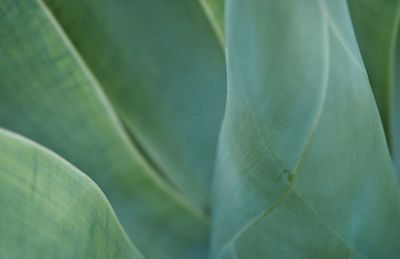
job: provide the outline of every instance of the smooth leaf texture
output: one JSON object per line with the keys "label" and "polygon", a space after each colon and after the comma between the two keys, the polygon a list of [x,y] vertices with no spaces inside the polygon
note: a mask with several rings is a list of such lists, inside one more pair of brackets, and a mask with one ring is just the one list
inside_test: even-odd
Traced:
{"label": "smooth leaf texture", "polygon": [[400,233],[396,227],[400,219],[400,197],[378,112],[354,36],[346,1],[325,1],[255,0],[251,1],[227,0],[226,43],[228,82],[227,107],[219,144],[218,161],[214,189],[212,252],[216,258],[397,258],[400,252]]}
{"label": "smooth leaf texture", "polygon": [[102,85],[129,130],[155,164],[187,198],[200,208],[207,207],[212,174],[214,169],[217,140],[225,103],[226,87],[224,55],[213,31],[198,1],[164,0],[125,0],[116,2],[105,0],[84,0],[80,1],[58,0],[45,0],[76,47]]}
{"label": "smooth leaf texture", "polygon": [[[395,58],[396,44],[399,27],[400,17],[400,0],[383,0],[379,1],[369,0],[348,0],[355,31],[371,84],[380,113],[388,142],[395,160],[400,154],[399,139],[400,132],[397,120],[399,109],[394,108],[397,100],[394,87],[394,77],[399,70],[395,68]],[[400,173],[398,165],[398,172]]]}
{"label": "smooth leaf texture", "polygon": [[393,92],[395,52],[398,31],[400,18],[400,1],[396,0],[383,0],[379,1],[367,0],[348,0],[355,31],[360,48],[368,73],[370,81],[380,113],[389,145],[393,146],[392,142],[393,130],[392,126],[393,116]]}
{"label": "smooth leaf texture", "polygon": [[222,46],[226,45],[225,44],[224,19],[225,4],[225,0],[200,0],[200,1],[217,35]]}
{"label": "smooth leaf texture", "polygon": [[394,67],[395,71],[394,75],[393,104],[393,133],[394,131],[393,138],[393,152],[394,164],[399,178],[400,174],[400,115],[399,117],[400,111],[400,72],[399,74],[400,68],[400,33],[398,36],[396,44],[395,59],[395,65]]}
{"label": "smooth leaf texture", "polygon": [[0,204],[1,208],[0,219],[0,258],[28,258],[32,259],[55,258],[80,258],[84,259],[91,258],[125,258],[135,259],[143,258],[137,250],[132,245],[117,220],[115,215],[105,197],[97,186],[84,174],[60,157],[40,146],[15,134],[0,129]]}
{"label": "smooth leaf texture", "polygon": [[16,131],[55,151],[91,177],[101,188],[106,195],[130,238],[146,258],[204,258],[207,251],[208,226],[207,219],[185,202],[177,192],[164,183],[149,165],[128,138],[99,85],[49,12],[40,2],[28,0],[7,0],[0,3],[1,24],[0,29],[0,117],[0,126]]}

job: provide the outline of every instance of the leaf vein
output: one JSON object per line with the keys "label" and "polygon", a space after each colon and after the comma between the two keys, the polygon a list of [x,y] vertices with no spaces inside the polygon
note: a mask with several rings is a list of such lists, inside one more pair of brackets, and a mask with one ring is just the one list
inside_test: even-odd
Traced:
{"label": "leaf vein", "polygon": [[[322,78],[321,83],[321,88],[322,88],[320,101],[316,117],[312,128],[307,139],[302,152],[296,163],[295,167],[292,174],[295,176],[296,175],[303,160],[306,152],[317,129],[320,121],[325,104],[329,80],[330,62],[330,51],[329,38],[328,25],[325,20],[322,27],[322,31],[324,46],[323,51],[324,69]],[[288,186],[277,199],[273,205],[260,213],[241,228],[235,233],[229,241],[224,244],[220,250],[219,254],[221,254],[230,246],[235,247],[235,243],[246,230],[254,224],[268,215],[284,201],[287,195],[291,190],[293,185],[294,179],[293,179]],[[319,0],[320,5],[322,0]]]}

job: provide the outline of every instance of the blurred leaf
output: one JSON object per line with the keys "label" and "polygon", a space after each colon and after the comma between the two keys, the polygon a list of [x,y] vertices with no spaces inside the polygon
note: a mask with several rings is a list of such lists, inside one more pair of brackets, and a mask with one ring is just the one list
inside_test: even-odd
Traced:
{"label": "blurred leaf", "polygon": [[391,164],[390,157],[375,102],[354,36],[349,14],[345,0],[332,1],[320,0],[294,2],[289,0],[258,0],[250,1],[230,0],[227,5],[226,27],[228,88],[227,105],[219,147],[217,168],[214,189],[212,252],[216,258],[397,258],[400,252],[400,233],[396,227],[400,219],[400,195]]}
{"label": "blurred leaf", "polygon": [[143,258],[132,245],[118,222],[115,215],[102,192],[89,178],[63,159],[46,149],[22,137],[0,129],[0,204],[1,208],[0,219],[0,258],[28,258],[33,259],[60,258],[85,258]]}
{"label": "blurred leaf", "polygon": [[[396,108],[396,103],[399,99],[396,96],[394,86],[395,57],[396,45],[400,19],[400,0],[383,0],[379,1],[367,0],[348,0],[355,31],[371,84],[380,113],[389,146],[396,161],[400,155],[400,127],[397,118],[400,112],[400,107]],[[397,164],[397,170],[400,174],[400,168]],[[396,69],[398,75],[400,70]]]}
{"label": "blurred leaf", "polygon": [[142,253],[148,258],[188,258],[193,257],[204,258],[207,251],[208,226],[207,219],[185,202],[178,193],[163,182],[129,140],[96,80],[92,75],[46,8],[39,1],[21,0],[4,0],[0,6],[0,79],[0,125],[24,135],[55,151],[91,177],[102,189],[111,203],[128,235]]}
{"label": "blurred leaf", "polygon": [[222,46],[225,46],[224,20],[225,0],[199,0],[202,5],[217,35]]}
{"label": "blurred leaf", "polygon": [[393,76],[395,57],[395,47],[399,25],[400,11],[400,0],[382,0],[378,1],[370,0],[348,0],[355,31],[363,58],[378,107],[385,131],[389,147],[393,148],[393,86],[394,74]]}
{"label": "blurred leaf", "polygon": [[201,7],[198,1],[164,0],[122,0],[117,2],[105,0],[83,0],[79,1],[59,0],[45,0],[76,47],[102,85],[132,135],[155,164],[178,188],[181,192],[199,208],[207,207],[211,179],[214,168],[217,139],[224,108],[226,87],[224,55]]}
{"label": "blurred leaf", "polygon": [[400,176],[400,34],[398,34],[397,37],[395,55],[394,78],[393,101],[393,155],[394,163],[398,176]]}

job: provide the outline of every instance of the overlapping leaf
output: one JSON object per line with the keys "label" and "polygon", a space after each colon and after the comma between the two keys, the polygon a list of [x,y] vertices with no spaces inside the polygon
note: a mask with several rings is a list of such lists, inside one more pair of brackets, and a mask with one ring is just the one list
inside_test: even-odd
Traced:
{"label": "overlapping leaf", "polygon": [[400,2],[396,0],[373,1],[365,0],[348,0],[351,12],[355,30],[360,47],[361,52],[363,56],[377,103],[388,138],[390,144],[392,134],[391,130],[392,98],[393,71],[395,43],[398,27],[398,20],[399,6]]}
{"label": "overlapping leaf", "polygon": [[400,252],[398,242],[400,235],[396,227],[400,218],[400,197],[378,112],[354,36],[347,5],[344,0],[338,1],[315,0],[311,1],[265,0],[245,1],[231,0],[227,2],[226,47],[228,82],[227,106],[219,145],[217,174],[214,189],[212,253],[218,258],[396,258]]}
{"label": "overlapping leaf", "polygon": [[[214,160],[214,148],[224,101],[224,56],[197,1],[127,0],[115,2],[102,0],[69,1],[65,0],[19,1],[4,0],[0,5],[1,26],[0,35],[0,125],[21,133],[56,151],[94,179],[105,192],[129,236],[147,258],[206,258],[208,254],[208,220],[197,208],[207,208],[209,186]],[[346,1],[227,0],[227,42],[226,49],[228,80],[227,107],[220,137],[213,193],[212,258],[396,258],[400,252],[397,225],[400,218],[400,192],[394,176],[382,126],[355,38]],[[0,129],[0,207],[6,211],[0,214],[0,258],[141,258],[139,252],[132,246],[100,190],[77,169],[57,156],[29,141]],[[391,100],[395,41],[398,23],[398,0],[349,0],[357,35],[390,144],[396,141],[396,134],[390,135],[397,124],[391,113],[398,103]],[[219,41],[224,46],[224,0],[201,0]],[[377,25],[371,22],[370,16],[381,16]],[[114,112],[114,106],[123,120],[124,128]]]}
{"label": "overlapping leaf", "polygon": [[70,258],[82,259],[93,258],[125,258],[136,259],[143,258],[133,246],[119,224],[113,211],[101,191],[89,178],[63,159],[53,153],[34,143],[0,128],[0,204],[1,208],[0,225],[0,258],[28,258],[32,259],[55,258],[63,259]]}
{"label": "overlapping leaf", "polygon": [[[400,130],[398,119],[400,108],[394,108],[399,99],[395,93],[394,84],[395,77],[399,73],[399,69],[395,69],[395,60],[396,44],[399,27],[400,17],[400,1],[396,0],[384,0],[380,1],[366,0],[348,0],[354,27],[360,48],[368,73],[370,81],[380,113],[385,131],[389,147],[391,148],[395,160],[399,160],[400,150],[399,144]],[[399,170],[400,167],[396,166]]]}
{"label": "overlapping leaf", "polygon": [[217,40],[198,1],[164,0],[127,0],[115,2],[106,0],[84,0],[80,1],[58,0],[45,0],[78,50],[100,82],[133,136],[141,145],[153,162],[189,200],[202,209],[207,206],[211,178],[213,171],[217,138],[224,108],[226,87],[224,57]]}
{"label": "overlapping leaf", "polygon": [[223,47],[225,44],[224,19],[225,1],[223,0],[200,0],[201,3],[218,37],[220,42]]}
{"label": "overlapping leaf", "polygon": [[97,82],[49,12],[40,2],[27,0],[11,1],[2,1],[0,8],[1,23],[0,30],[0,125],[24,135],[50,148],[78,167],[92,178],[102,189],[111,203],[127,233],[143,254],[151,258],[187,258],[196,257],[203,258],[207,252],[207,220],[180,197],[178,193],[163,182],[155,173],[136,148],[129,140]]}

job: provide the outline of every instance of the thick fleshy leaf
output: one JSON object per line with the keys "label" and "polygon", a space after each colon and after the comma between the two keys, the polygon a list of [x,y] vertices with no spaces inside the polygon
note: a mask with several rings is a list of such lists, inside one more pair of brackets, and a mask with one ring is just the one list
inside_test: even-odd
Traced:
{"label": "thick fleshy leaf", "polygon": [[395,68],[394,78],[393,101],[393,133],[394,131],[393,138],[393,155],[394,163],[398,177],[400,177],[400,34],[398,34],[395,55],[395,63],[394,70]]}
{"label": "thick fleshy leaf", "polygon": [[0,218],[0,258],[7,258],[23,259],[70,258],[82,259],[93,258],[100,259],[119,258],[143,258],[130,242],[120,225],[115,215],[105,197],[97,186],[85,175],[66,161],[48,150],[26,139],[12,133],[0,129],[0,205],[1,209]]}
{"label": "thick fleshy leaf", "polygon": [[395,57],[395,49],[400,17],[400,0],[382,0],[378,1],[370,0],[348,0],[349,6],[354,27],[360,49],[368,74],[373,91],[380,113],[389,146],[393,149],[393,101],[393,86],[394,74],[393,76]]}
{"label": "thick fleshy leaf", "polygon": [[217,168],[214,189],[212,248],[213,255],[219,258],[397,258],[400,252],[400,233],[396,227],[400,219],[400,197],[378,112],[355,39],[346,0],[329,1],[325,0],[300,1],[282,0],[255,0],[251,1],[229,0],[227,4],[226,47],[228,82],[227,106],[219,145]]}
{"label": "thick fleshy leaf", "polygon": [[357,38],[369,77],[370,81],[384,126],[388,144],[391,149],[398,173],[400,173],[400,168],[398,164],[400,153],[400,128],[398,120],[400,109],[396,107],[398,100],[394,83],[395,77],[399,72],[398,68],[395,71],[395,58],[396,44],[399,27],[400,17],[400,0],[383,0],[379,1],[369,0],[348,0],[353,23]]}
{"label": "thick fleshy leaf", "polygon": [[214,29],[223,47],[225,44],[224,20],[225,1],[226,0],[200,0],[201,3]]}
{"label": "thick fleshy leaf", "polygon": [[91,177],[102,189],[111,203],[127,233],[133,242],[147,258],[186,258],[195,257],[204,258],[207,248],[207,220],[186,203],[177,193],[160,179],[129,140],[97,82],[74,49],[49,12],[39,1],[23,0],[5,0],[0,6],[0,86],[0,126],[16,131],[55,151]]}
{"label": "thick fleshy leaf", "polygon": [[83,0],[79,1],[61,0],[45,0],[76,47],[104,88],[107,94],[133,136],[156,165],[184,195],[202,209],[207,206],[211,179],[214,168],[217,139],[224,109],[226,88],[224,55],[216,37],[198,1],[164,0],[124,0],[116,2],[107,0]]}

